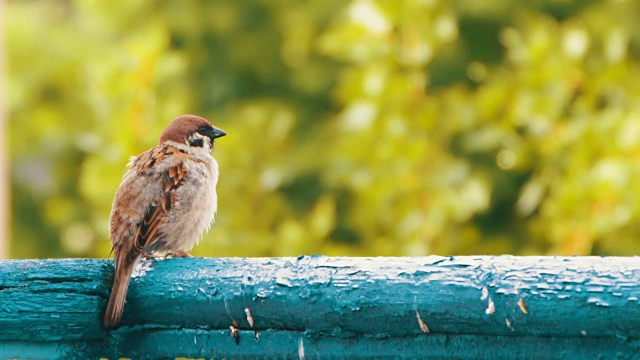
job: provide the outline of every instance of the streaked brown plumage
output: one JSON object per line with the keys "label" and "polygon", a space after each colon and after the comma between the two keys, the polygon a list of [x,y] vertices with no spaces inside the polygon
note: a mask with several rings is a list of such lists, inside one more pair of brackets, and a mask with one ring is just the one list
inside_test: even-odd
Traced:
{"label": "streaked brown plumage", "polygon": [[130,168],[124,176],[113,203],[109,226],[115,259],[115,278],[102,326],[108,329],[117,327],[122,317],[128,287],[132,271],[143,255],[156,251],[168,251],[178,256],[190,256],[185,252],[192,248],[213,222],[217,208],[216,186],[218,177],[218,165],[212,155],[214,139],[227,135],[223,130],[213,127],[206,119],[193,115],[183,115],[175,119],[164,130],[157,146],[130,160]]}

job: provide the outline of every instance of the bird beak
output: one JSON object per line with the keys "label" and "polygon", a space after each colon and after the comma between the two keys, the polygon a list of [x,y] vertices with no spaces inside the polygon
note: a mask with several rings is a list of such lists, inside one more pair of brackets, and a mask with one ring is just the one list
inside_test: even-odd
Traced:
{"label": "bird beak", "polygon": [[213,139],[225,136],[227,134],[224,130],[214,127],[213,130]]}

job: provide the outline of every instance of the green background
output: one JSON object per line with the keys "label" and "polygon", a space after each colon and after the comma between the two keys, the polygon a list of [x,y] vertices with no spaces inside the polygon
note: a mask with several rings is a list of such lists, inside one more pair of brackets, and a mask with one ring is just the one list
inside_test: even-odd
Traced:
{"label": "green background", "polygon": [[492,254],[630,255],[640,253],[640,1],[375,1],[371,0],[249,1],[6,1],[3,21],[6,68],[6,99],[11,180],[11,257],[106,257],[110,249],[107,226],[112,199],[130,157],[154,146],[163,127],[180,113],[199,113],[230,134],[217,142],[215,155],[221,167],[218,220],[193,254],[207,256],[361,255]]}

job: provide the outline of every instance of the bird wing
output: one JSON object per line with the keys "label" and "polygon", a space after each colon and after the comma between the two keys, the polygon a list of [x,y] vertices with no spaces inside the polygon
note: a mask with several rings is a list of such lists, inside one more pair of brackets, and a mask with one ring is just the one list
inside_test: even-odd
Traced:
{"label": "bird wing", "polygon": [[152,200],[144,216],[138,224],[131,249],[126,257],[132,260],[141,255],[158,240],[160,227],[164,224],[177,200],[177,189],[183,185],[187,171],[184,161],[187,154],[182,150],[170,145],[163,145],[142,154],[135,160],[131,170],[136,172],[145,181],[160,181],[162,192],[160,196]]}
{"label": "bird wing", "polygon": [[186,170],[183,163],[178,163],[168,168],[167,176],[162,176],[164,192],[158,204],[150,206],[141,223],[134,239],[134,248],[141,253],[154,243],[157,239],[156,235],[160,227],[166,220],[176,201],[177,195],[176,190],[182,185]]}
{"label": "bird wing", "polygon": [[177,203],[177,190],[184,184],[187,171],[185,164],[187,155],[185,151],[173,146],[165,144],[151,149],[131,160],[129,170],[116,194],[110,220],[110,230],[115,258],[116,271],[112,290],[103,321],[104,327],[110,329],[116,327],[122,316],[131,274],[140,257],[163,236],[160,230],[170,216],[172,210]]}

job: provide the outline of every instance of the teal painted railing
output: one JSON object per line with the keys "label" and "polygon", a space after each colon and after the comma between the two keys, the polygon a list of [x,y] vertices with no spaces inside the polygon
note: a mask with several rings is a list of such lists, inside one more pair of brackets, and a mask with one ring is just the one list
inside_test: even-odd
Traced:
{"label": "teal painted railing", "polygon": [[0,358],[173,358],[178,357],[201,358],[256,359],[262,358],[315,359],[322,358],[541,359],[640,358],[640,259],[608,257],[487,257],[337,258],[312,256],[295,258],[199,258],[159,260],[145,260],[134,276],[129,291],[122,327],[107,333],[100,326],[113,274],[112,261],[89,259],[0,261]]}

